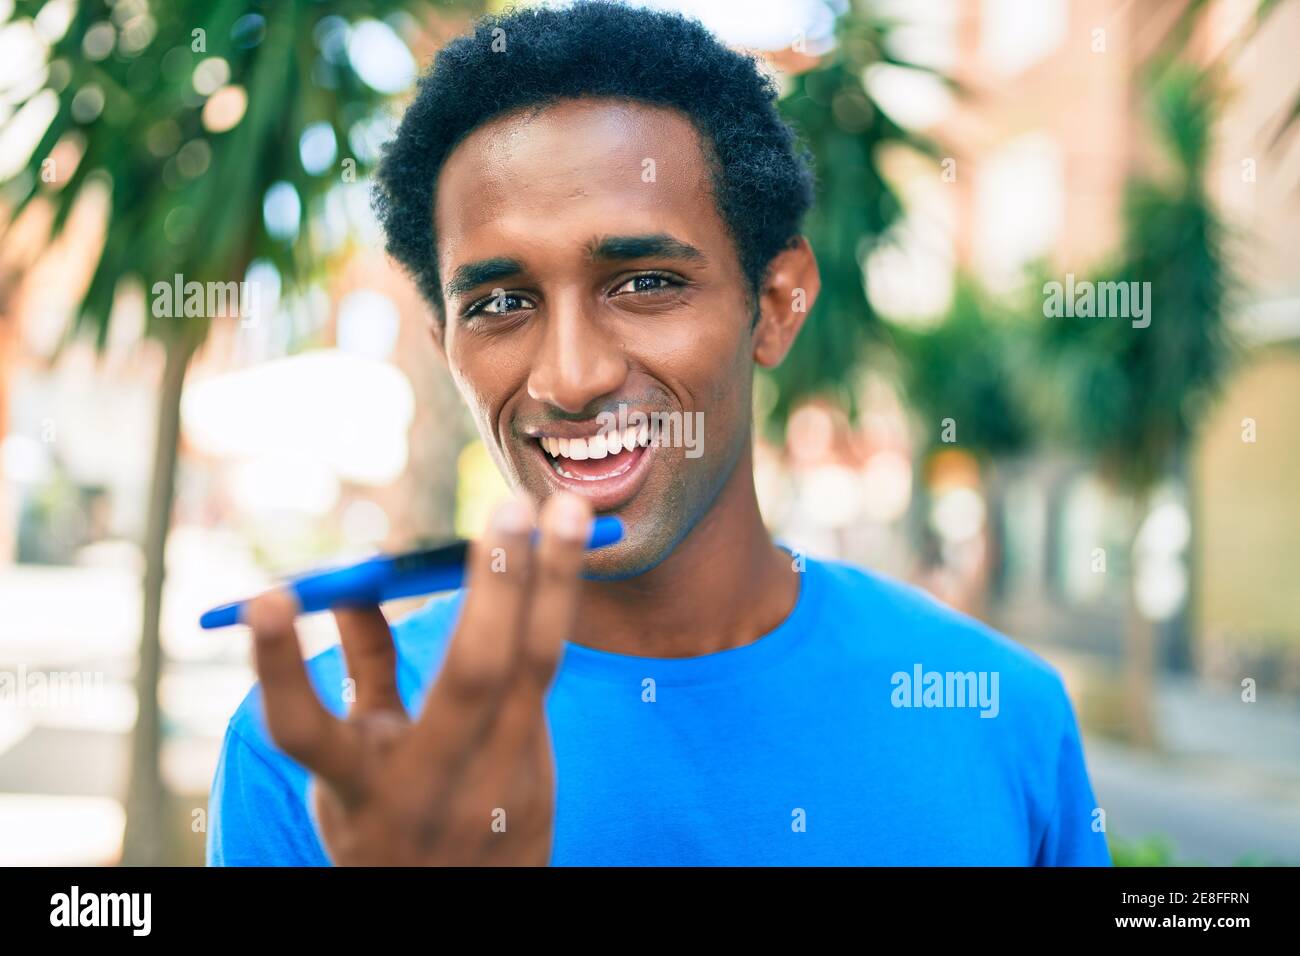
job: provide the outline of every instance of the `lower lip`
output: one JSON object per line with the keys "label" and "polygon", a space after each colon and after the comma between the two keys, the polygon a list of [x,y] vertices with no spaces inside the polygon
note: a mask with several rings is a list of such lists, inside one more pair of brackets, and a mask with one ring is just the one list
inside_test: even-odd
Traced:
{"label": "lower lip", "polygon": [[[645,477],[653,449],[649,446],[639,446],[618,456],[618,460],[630,455],[630,466],[618,474],[605,478],[580,479],[567,477],[557,472],[552,462],[557,460],[565,463],[566,459],[553,459],[534,439],[532,443],[542,460],[542,467],[555,486],[579,495],[587,499],[596,512],[606,512],[614,510],[627,502],[638,490]],[[623,462],[619,461],[610,465],[611,469],[622,466]]]}

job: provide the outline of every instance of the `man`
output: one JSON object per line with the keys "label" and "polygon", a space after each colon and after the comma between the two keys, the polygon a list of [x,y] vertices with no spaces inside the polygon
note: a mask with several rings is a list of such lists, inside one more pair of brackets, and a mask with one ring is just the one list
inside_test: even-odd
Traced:
{"label": "man", "polygon": [[[500,509],[471,553],[468,587],[390,626],[377,607],[336,612],[343,644],[303,664],[293,628],[294,600],[283,592],[266,595],[249,609],[259,682],[230,722],[211,797],[211,864],[1110,864],[1072,710],[1056,671],[1008,639],[903,585],[846,564],[808,559],[773,544],[759,516],[752,474],[752,366],[776,366],[788,352],[818,291],[817,265],[799,226],[813,194],[806,158],[774,109],[774,91],[753,65],[684,18],[598,2],[489,18],[445,49],[422,81],[378,172],[376,202],[392,254],[410,271],[435,314],[433,335],[499,467],[521,495]],[[616,546],[582,553],[593,512],[620,516],[627,534]],[[649,421],[705,424],[700,454],[644,425]]]}

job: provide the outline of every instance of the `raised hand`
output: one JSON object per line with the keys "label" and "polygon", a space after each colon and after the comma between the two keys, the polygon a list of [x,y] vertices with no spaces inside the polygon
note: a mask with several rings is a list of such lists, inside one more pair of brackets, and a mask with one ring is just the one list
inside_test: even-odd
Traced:
{"label": "raised hand", "polygon": [[328,713],[310,685],[293,622],[298,609],[292,593],[275,590],[252,601],[244,617],[253,630],[256,668],[262,687],[268,728],[275,744],[312,772],[311,798],[322,841],[330,858],[339,865],[545,865],[550,859],[554,820],[554,765],[544,702],[576,616],[583,556],[593,517],[589,505],[576,495],[556,493],[541,508],[539,543],[530,544],[534,512],[527,502],[515,499],[498,508],[484,537],[470,547],[467,597],[439,674],[416,721],[408,718],[397,691],[395,650],[388,624],[378,607],[335,611],[349,674],[355,681],[356,700],[345,720]]}

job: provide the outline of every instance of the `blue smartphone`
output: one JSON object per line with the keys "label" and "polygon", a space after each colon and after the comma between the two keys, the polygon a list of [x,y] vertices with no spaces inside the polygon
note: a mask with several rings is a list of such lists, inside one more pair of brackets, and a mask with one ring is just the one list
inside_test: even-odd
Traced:
{"label": "blue smartphone", "polygon": [[[443,546],[393,555],[379,555],[354,564],[300,574],[288,579],[284,585],[294,592],[304,613],[327,610],[333,607],[375,605],[386,601],[459,588],[463,582],[469,541],[458,540]],[[614,516],[597,516],[594,521],[587,548],[591,550],[617,542],[623,535],[622,521]],[[200,626],[206,630],[239,624],[244,600],[221,605],[206,612],[200,617]]]}

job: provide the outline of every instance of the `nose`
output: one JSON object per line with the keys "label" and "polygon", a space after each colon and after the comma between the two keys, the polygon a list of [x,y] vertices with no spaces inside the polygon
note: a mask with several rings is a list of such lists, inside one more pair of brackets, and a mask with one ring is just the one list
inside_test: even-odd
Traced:
{"label": "nose", "polygon": [[614,392],[622,386],[627,376],[627,363],[621,344],[612,337],[595,316],[578,307],[553,308],[545,319],[542,342],[533,360],[533,366],[528,379],[528,391],[531,398],[572,414],[578,414],[599,398]]}

